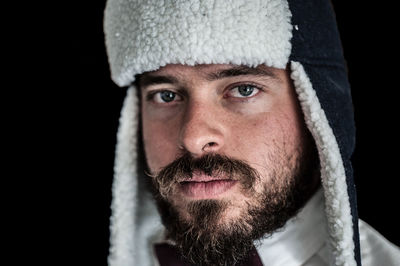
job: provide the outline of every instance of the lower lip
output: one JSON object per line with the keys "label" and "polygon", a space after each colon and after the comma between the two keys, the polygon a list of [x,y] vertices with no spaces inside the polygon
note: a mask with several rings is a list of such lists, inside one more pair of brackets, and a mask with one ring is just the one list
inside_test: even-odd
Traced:
{"label": "lower lip", "polygon": [[200,182],[184,182],[180,183],[181,190],[185,196],[192,198],[199,199],[211,198],[219,195],[225,192],[234,186],[237,181],[231,180],[212,180],[214,181]]}

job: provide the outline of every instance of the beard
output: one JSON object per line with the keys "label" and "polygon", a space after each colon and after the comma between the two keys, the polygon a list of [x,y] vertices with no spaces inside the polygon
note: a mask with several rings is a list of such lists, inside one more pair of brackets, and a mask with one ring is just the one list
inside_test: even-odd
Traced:
{"label": "beard", "polygon": [[[284,152],[270,156],[270,165],[268,175],[263,184],[261,174],[246,162],[218,154],[210,153],[196,159],[188,152],[164,168],[152,178],[152,192],[165,227],[167,232],[167,238],[174,242],[184,260],[195,265],[240,265],[246,260],[256,241],[269,236],[280,228],[302,208],[319,186],[319,161],[314,142],[310,140],[301,148],[291,155]],[[234,208],[236,203],[227,199],[208,199],[179,202],[174,198],[177,194],[181,182],[190,179],[194,172],[199,172],[212,176],[223,176],[231,180],[238,181],[241,193],[248,199],[240,204],[240,214],[233,219],[225,219],[227,214]],[[262,189],[255,189],[262,184]]]}

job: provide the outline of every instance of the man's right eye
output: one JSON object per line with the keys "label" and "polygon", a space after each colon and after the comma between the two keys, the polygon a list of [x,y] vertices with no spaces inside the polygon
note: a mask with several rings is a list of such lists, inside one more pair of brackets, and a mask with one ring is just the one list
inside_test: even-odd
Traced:
{"label": "man's right eye", "polygon": [[156,103],[160,103],[160,104],[173,102],[174,101],[180,101],[181,99],[181,97],[176,93],[171,91],[165,90],[163,91],[159,91],[151,93],[148,96],[148,100],[150,100]]}

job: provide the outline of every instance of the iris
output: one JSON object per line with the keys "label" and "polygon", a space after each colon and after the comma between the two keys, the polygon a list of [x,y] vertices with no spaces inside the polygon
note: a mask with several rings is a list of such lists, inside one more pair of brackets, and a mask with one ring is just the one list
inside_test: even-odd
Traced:
{"label": "iris", "polygon": [[245,97],[251,95],[253,93],[254,89],[254,87],[249,85],[240,85],[242,86],[238,86],[238,91],[240,94],[241,95]]}
{"label": "iris", "polygon": [[165,102],[170,102],[174,100],[176,95],[174,92],[168,91],[164,91],[160,93],[160,95],[161,99]]}

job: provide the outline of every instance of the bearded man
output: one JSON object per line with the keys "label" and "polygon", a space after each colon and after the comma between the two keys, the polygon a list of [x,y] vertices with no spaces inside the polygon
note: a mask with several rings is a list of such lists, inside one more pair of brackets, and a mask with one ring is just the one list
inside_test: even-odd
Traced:
{"label": "bearded man", "polygon": [[400,250],[358,218],[350,157],[354,149],[354,125],[350,89],[334,15],[329,1],[265,0],[149,1],[108,0],[106,9],[105,24],[106,42],[113,79],[119,86],[129,86],[120,121],[113,192],[109,265],[361,265],[361,258],[364,265],[395,265],[400,259]]}

